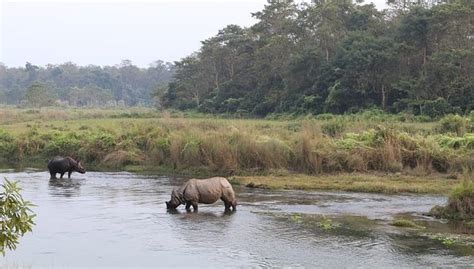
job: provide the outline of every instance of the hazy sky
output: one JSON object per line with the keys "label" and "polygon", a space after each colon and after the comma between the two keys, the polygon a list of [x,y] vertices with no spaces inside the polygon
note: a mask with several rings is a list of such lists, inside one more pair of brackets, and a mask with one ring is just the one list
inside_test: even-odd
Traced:
{"label": "hazy sky", "polygon": [[[81,1],[75,0],[50,1],[38,0],[0,0],[0,61],[9,66],[23,66],[27,61],[37,65],[55,64],[71,61],[80,65],[94,64],[99,65],[116,65],[123,59],[130,59],[135,65],[146,66],[156,60],[173,61],[178,60],[198,49],[201,41],[216,34],[218,30],[229,24],[248,26],[254,23],[250,13],[261,10],[267,0],[209,0],[205,1],[193,0],[141,0],[137,1],[123,0],[102,0],[98,1],[86,0]],[[379,8],[383,6],[384,0],[372,0]]]}

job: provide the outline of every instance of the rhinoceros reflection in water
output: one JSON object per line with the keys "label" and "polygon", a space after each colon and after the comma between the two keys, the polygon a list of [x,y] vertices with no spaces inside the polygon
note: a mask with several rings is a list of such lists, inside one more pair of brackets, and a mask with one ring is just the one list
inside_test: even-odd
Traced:
{"label": "rhinoceros reflection in water", "polygon": [[214,177],[207,179],[191,179],[181,186],[181,187],[173,189],[170,201],[166,202],[167,209],[176,209],[179,205],[184,204],[186,205],[186,210],[189,210],[192,205],[195,212],[198,210],[198,203],[211,204],[220,199],[224,202],[226,211],[230,211],[231,207],[235,212],[237,203],[235,198],[235,194],[231,184],[230,184],[226,178],[220,177]]}

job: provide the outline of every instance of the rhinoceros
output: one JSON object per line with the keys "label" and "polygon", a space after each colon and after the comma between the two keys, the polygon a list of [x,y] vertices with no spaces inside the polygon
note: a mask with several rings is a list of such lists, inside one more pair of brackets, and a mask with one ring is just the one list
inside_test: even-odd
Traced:
{"label": "rhinoceros", "polygon": [[198,209],[198,203],[211,204],[220,199],[224,202],[226,212],[229,211],[232,206],[232,211],[235,211],[237,203],[235,198],[235,194],[231,184],[230,184],[226,178],[220,177],[214,177],[207,179],[190,179],[180,187],[172,190],[171,199],[170,201],[166,202],[167,209],[176,209],[179,205],[184,204],[186,205],[186,210],[190,210],[191,205],[196,212]]}
{"label": "rhinoceros", "polygon": [[48,169],[50,173],[51,177],[51,179],[56,179],[56,173],[60,173],[60,178],[62,179],[64,174],[68,171],[68,178],[70,178],[73,171],[75,171],[83,174],[86,172],[82,165],[80,161],[79,162],[70,157],[63,157],[57,156],[48,162]]}

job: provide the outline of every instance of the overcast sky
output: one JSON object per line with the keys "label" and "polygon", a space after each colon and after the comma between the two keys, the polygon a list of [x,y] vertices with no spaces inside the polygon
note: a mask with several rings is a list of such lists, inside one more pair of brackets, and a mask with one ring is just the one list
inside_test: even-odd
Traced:
{"label": "overcast sky", "polygon": [[[248,26],[254,23],[250,13],[261,10],[267,0],[217,0],[213,1],[185,0],[141,0],[137,1],[123,0],[82,0],[45,1],[41,0],[0,0],[0,61],[9,66],[23,66],[27,61],[37,65],[56,64],[71,61],[80,65],[116,65],[123,59],[129,59],[136,65],[146,67],[155,60],[173,61],[178,60],[198,49],[201,41],[216,34],[218,30],[229,24]],[[385,0],[372,0],[381,9]]]}

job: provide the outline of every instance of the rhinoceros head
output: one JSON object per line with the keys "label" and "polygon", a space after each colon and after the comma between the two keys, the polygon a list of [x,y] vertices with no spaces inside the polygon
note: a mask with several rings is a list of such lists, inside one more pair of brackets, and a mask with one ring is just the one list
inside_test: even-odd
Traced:
{"label": "rhinoceros head", "polygon": [[86,173],[85,169],[82,165],[81,161],[77,161],[71,157],[69,156],[65,158],[69,161],[69,164],[72,168],[72,170],[78,172],[82,174]]}
{"label": "rhinoceros head", "polygon": [[184,203],[183,195],[179,193],[176,189],[173,189],[172,192],[170,201],[166,202],[167,209],[176,209],[180,204]]}
{"label": "rhinoceros head", "polygon": [[75,168],[76,171],[83,174],[86,172],[83,166],[82,165],[81,161],[77,162],[77,164]]}

